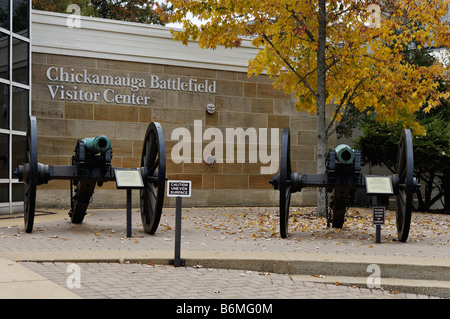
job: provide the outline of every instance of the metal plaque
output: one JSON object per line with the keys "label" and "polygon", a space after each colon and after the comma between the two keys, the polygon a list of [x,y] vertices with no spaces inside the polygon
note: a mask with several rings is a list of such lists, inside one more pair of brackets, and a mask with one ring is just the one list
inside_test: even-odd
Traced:
{"label": "metal plaque", "polygon": [[117,188],[143,188],[144,186],[141,173],[139,169],[122,169],[116,168],[115,170],[114,168],[116,181]]}
{"label": "metal plaque", "polygon": [[374,195],[378,194],[383,195],[391,195],[393,194],[393,190],[391,178],[390,176],[367,176],[366,174],[365,179],[366,187],[366,191],[368,195]]}

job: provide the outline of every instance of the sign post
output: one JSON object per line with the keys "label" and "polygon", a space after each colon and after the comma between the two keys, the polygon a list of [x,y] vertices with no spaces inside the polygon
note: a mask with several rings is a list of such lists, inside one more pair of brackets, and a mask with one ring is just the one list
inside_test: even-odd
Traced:
{"label": "sign post", "polygon": [[385,207],[383,206],[374,206],[373,209],[373,223],[376,227],[376,243],[380,243],[381,241],[381,225],[385,225]]}
{"label": "sign post", "polygon": [[385,206],[381,206],[383,201],[383,198],[393,194],[393,188],[391,178],[390,176],[366,176],[365,180],[366,186],[366,190],[367,194],[373,196],[373,223],[376,227],[376,243],[381,243],[381,225],[385,225]]}
{"label": "sign post", "polygon": [[181,230],[182,208],[182,197],[191,197],[191,181],[168,180],[167,195],[169,197],[176,197],[176,205],[175,228],[175,249],[174,260],[170,260],[170,264],[172,264],[176,267],[183,266],[185,265],[185,260],[180,258],[181,250]]}
{"label": "sign post", "polygon": [[125,169],[118,168],[114,169],[116,181],[116,185],[118,189],[127,189],[127,219],[126,217],[127,223],[127,236],[128,238],[132,237],[132,231],[131,227],[132,219],[131,211],[132,201],[132,189],[138,189],[144,187],[143,181],[141,173],[139,169]]}

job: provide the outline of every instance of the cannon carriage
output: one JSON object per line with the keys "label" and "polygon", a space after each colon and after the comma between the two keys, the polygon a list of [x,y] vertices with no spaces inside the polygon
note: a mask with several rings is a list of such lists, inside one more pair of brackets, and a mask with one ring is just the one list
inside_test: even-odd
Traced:
{"label": "cannon carriage", "polygon": [[[37,186],[47,183],[52,180],[70,180],[70,202],[71,208],[69,214],[72,223],[82,223],[96,186],[100,187],[106,182],[116,180],[115,168],[111,166],[113,151],[110,140],[105,135],[78,140],[72,158],[72,165],[46,165],[38,162],[37,129],[36,118],[32,115],[29,119],[26,141],[25,163],[17,167],[13,174],[24,183],[24,215],[25,231],[31,234],[33,227],[35,212],[36,194]],[[158,122],[152,122],[148,125],[144,140],[139,170],[144,186],[140,191],[140,208],[143,227],[146,233],[153,234],[158,227],[163,206],[166,177],[166,170],[165,147],[162,128]]]}
{"label": "cannon carriage", "polygon": [[[279,200],[280,234],[282,238],[286,238],[288,233],[289,210],[291,194],[299,192],[306,187],[325,187],[327,207],[326,211],[327,227],[342,228],[345,221],[345,213],[355,195],[356,189],[367,188],[369,176],[362,174],[361,169],[361,152],[343,144],[329,150],[326,163],[326,172],[322,174],[303,174],[292,171],[290,155],[290,134],[288,128],[283,128],[280,160],[280,172],[274,175],[270,181],[275,190],[279,190]],[[396,174],[387,176],[392,190],[390,194],[395,196],[397,200],[396,219],[398,239],[403,242],[407,240],[409,232],[411,219],[413,194],[420,185],[413,174],[414,167],[412,138],[410,130],[404,129],[399,142],[397,157]],[[328,208],[328,193],[333,193],[333,199]],[[375,196],[379,196],[378,200],[389,195],[389,192],[385,194],[371,194]]]}

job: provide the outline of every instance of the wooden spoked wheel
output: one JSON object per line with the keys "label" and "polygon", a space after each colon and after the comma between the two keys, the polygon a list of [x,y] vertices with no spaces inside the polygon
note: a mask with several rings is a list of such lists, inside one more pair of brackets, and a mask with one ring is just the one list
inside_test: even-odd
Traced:
{"label": "wooden spoked wheel", "polygon": [[412,137],[409,129],[405,129],[402,133],[399,144],[397,158],[397,166],[396,164],[398,188],[396,196],[397,197],[396,221],[397,227],[398,239],[403,242],[407,240],[409,232],[412,212],[412,207],[413,195],[416,186],[413,173],[414,167],[413,150]]}
{"label": "wooden spoked wheel", "polygon": [[289,209],[291,196],[291,175],[290,146],[290,133],[288,128],[284,128],[282,132],[282,143],[281,148],[280,169],[279,181],[280,201],[280,235],[283,239],[287,237],[288,229]]}
{"label": "wooden spoked wheel", "polygon": [[144,183],[144,187],[140,192],[140,201],[141,215],[144,231],[149,234],[154,234],[159,224],[163,206],[166,178],[166,158],[163,132],[160,124],[156,122],[152,122],[148,126],[144,141],[141,159],[141,169]]}
{"label": "wooden spoked wheel", "polygon": [[30,115],[26,136],[26,142],[25,163],[23,166],[22,170],[24,186],[24,223],[26,233],[31,233],[33,228],[35,212],[36,193],[38,177],[37,147],[37,130],[36,117]]}

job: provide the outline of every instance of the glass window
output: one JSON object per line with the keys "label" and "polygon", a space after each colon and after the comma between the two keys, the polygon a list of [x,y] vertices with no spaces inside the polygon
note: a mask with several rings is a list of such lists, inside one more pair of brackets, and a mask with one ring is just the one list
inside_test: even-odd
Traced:
{"label": "glass window", "polygon": [[[0,183],[0,203],[5,203],[9,202],[9,184],[5,183]],[[23,199],[22,200],[23,202]]]}
{"label": "glass window", "polygon": [[0,78],[7,79],[9,79],[9,41],[10,37],[6,34],[0,32]]}
{"label": "glass window", "polygon": [[28,29],[29,25],[29,1],[25,0],[14,0],[13,3],[13,32],[17,33],[25,37],[28,37],[29,35]]}
{"label": "glass window", "polygon": [[10,7],[9,0],[0,0],[0,27],[9,30],[10,28]]}
{"label": "glass window", "polygon": [[7,179],[9,178],[9,135],[5,134],[0,134],[0,178],[4,178]]}
{"label": "glass window", "polygon": [[13,183],[12,186],[12,201],[15,202],[20,202],[24,200],[24,187],[23,183],[17,184],[18,183]]}
{"label": "glass window", "polygon": [[29,113],[28,105],[29,101],[29,91],[18,87],[13,87],[12,106],[12,129],[19,131],[26,131],[27,129]]}
{"label": "glass window", "polygon": [[13,58],[12,61],[12,80],[24,84],[29,84],[29,43],[23,41],[13,37],[13,49],[12,54]]}
{"label": "glass window", "polygon": [[0,82],[0,103],[0,129],[4,133],[0,133],[0,203],[23,201],[23,183],[12,182],[15,178],[12,173],[18,166],[23,164],[25,159],[26,136],[20,135],[26,133],[30,108],[30,72],[31,68],[30,43],[29,39],[30,33],[31,0],[0,0]]}
{"label": "glass window", "polygon": [[19,165],[23,165],[25,161],[26,140],[26,136],[21,136],[13,135],[12,138],[12,160],[11,175],[12,177],[12,173]]}
{"label": "glass window", "polygon": [[0,84],[0,128],[3,129],[9,129],[9,85],[1,83]]}

